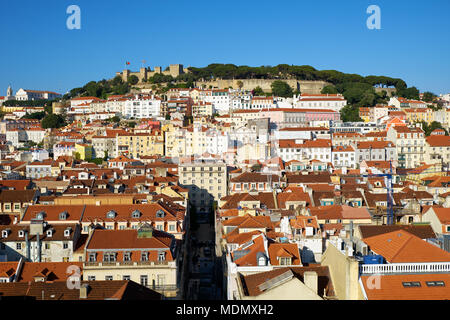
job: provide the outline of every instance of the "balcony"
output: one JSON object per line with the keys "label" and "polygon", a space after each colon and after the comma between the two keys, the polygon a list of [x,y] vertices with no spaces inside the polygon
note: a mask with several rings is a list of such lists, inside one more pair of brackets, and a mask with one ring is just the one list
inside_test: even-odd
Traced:
{"label": "balcony", "polygon": [[104,261],[100,262],[91,262],[87,261],[89,262],[84,262],[84,269],[92,268],[94,269],[107,267],[128,268],[159,268],[163,267],[172,268],[176,267],[176,261],[124,261],[108,262]]}
{"label": "balcony", "polygon": [[404,263],[382,264],[364,264],[360,266],[360,274],[366,275],[369,274],[384,274],[407,273],[450,273],[450,262],[437,262],[435,263]]}

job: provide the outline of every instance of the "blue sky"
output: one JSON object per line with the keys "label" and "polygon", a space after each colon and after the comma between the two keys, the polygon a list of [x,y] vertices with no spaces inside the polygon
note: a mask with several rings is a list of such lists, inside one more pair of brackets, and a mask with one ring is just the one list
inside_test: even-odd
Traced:
{"label": "blue sky", "polygon": [[[352,0],[339,1],[267,0],[224,1],[132,0],[126,1],[82,0],[0,1],[0,96],[5,94],[9,82],[15,91],[20,88],[56,91],[62,93],[91,81],[111,78],[125,67],[125,61],[131,61],[130,69],[137,71],[144,59],[150,67],[180,63],[186,66],[205,66],[211,63],[229,63],[253,66],[285,64],[310,65],[320,70],[331,69],[364,75],[385,75],[404,79],[409,86],[416,86],[422,91],[431,91],[437,94],[450,92],[450,25],[448,21],[449,0],[410,1]],[[381,8],[381,30],[370,30],[366,27],[367,7],[373,4]],[[74,4],[81,8],[81,30],[67,30],[67,7]]]}

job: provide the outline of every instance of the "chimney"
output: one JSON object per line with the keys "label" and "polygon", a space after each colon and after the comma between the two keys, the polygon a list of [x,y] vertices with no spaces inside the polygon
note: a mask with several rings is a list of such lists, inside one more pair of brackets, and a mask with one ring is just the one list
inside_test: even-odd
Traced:
{"label": "chimney", "polygon": [[305,271],[303,275],[304,281],[303,281],[306,286],[312,290],[315,294],[319,294],[318,291],[318,277],[317,272],[313,271]]}
{"label": "chimney", "polygon": [[80,286],[80,294],[79,298],[82,299],[87,299],[90,287],[88,283],[85,283]]}

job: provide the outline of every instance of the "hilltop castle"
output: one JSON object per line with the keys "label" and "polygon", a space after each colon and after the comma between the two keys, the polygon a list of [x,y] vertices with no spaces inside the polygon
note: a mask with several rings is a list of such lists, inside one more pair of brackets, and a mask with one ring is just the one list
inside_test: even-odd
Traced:
{"label": "hilltop castle", "polygon": [[156,74],[170,75],[175,78],[179,75],[189,72],[187,68],[184,68],[182,64],[171,64],[167,71],[162,71],[162,67],[158,66],[152,71],[150,67],[144,67],[140,68],[139,72],[134,72],[126,69],[121,72],[116,72],[116,76],[121,76],[123,81],[126,82],[131,75],[137,76],[140,82],[147,80],[151,77]]}

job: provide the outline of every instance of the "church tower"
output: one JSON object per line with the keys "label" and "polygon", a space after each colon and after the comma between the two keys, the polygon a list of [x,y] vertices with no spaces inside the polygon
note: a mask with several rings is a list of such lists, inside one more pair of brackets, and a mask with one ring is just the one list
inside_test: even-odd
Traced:
{"label": "church tower", "polygon": [[12,97],[13,93],[12,90],[11,85],[9,85],[7,90],[7,94],[6,96],[7,98]]}

